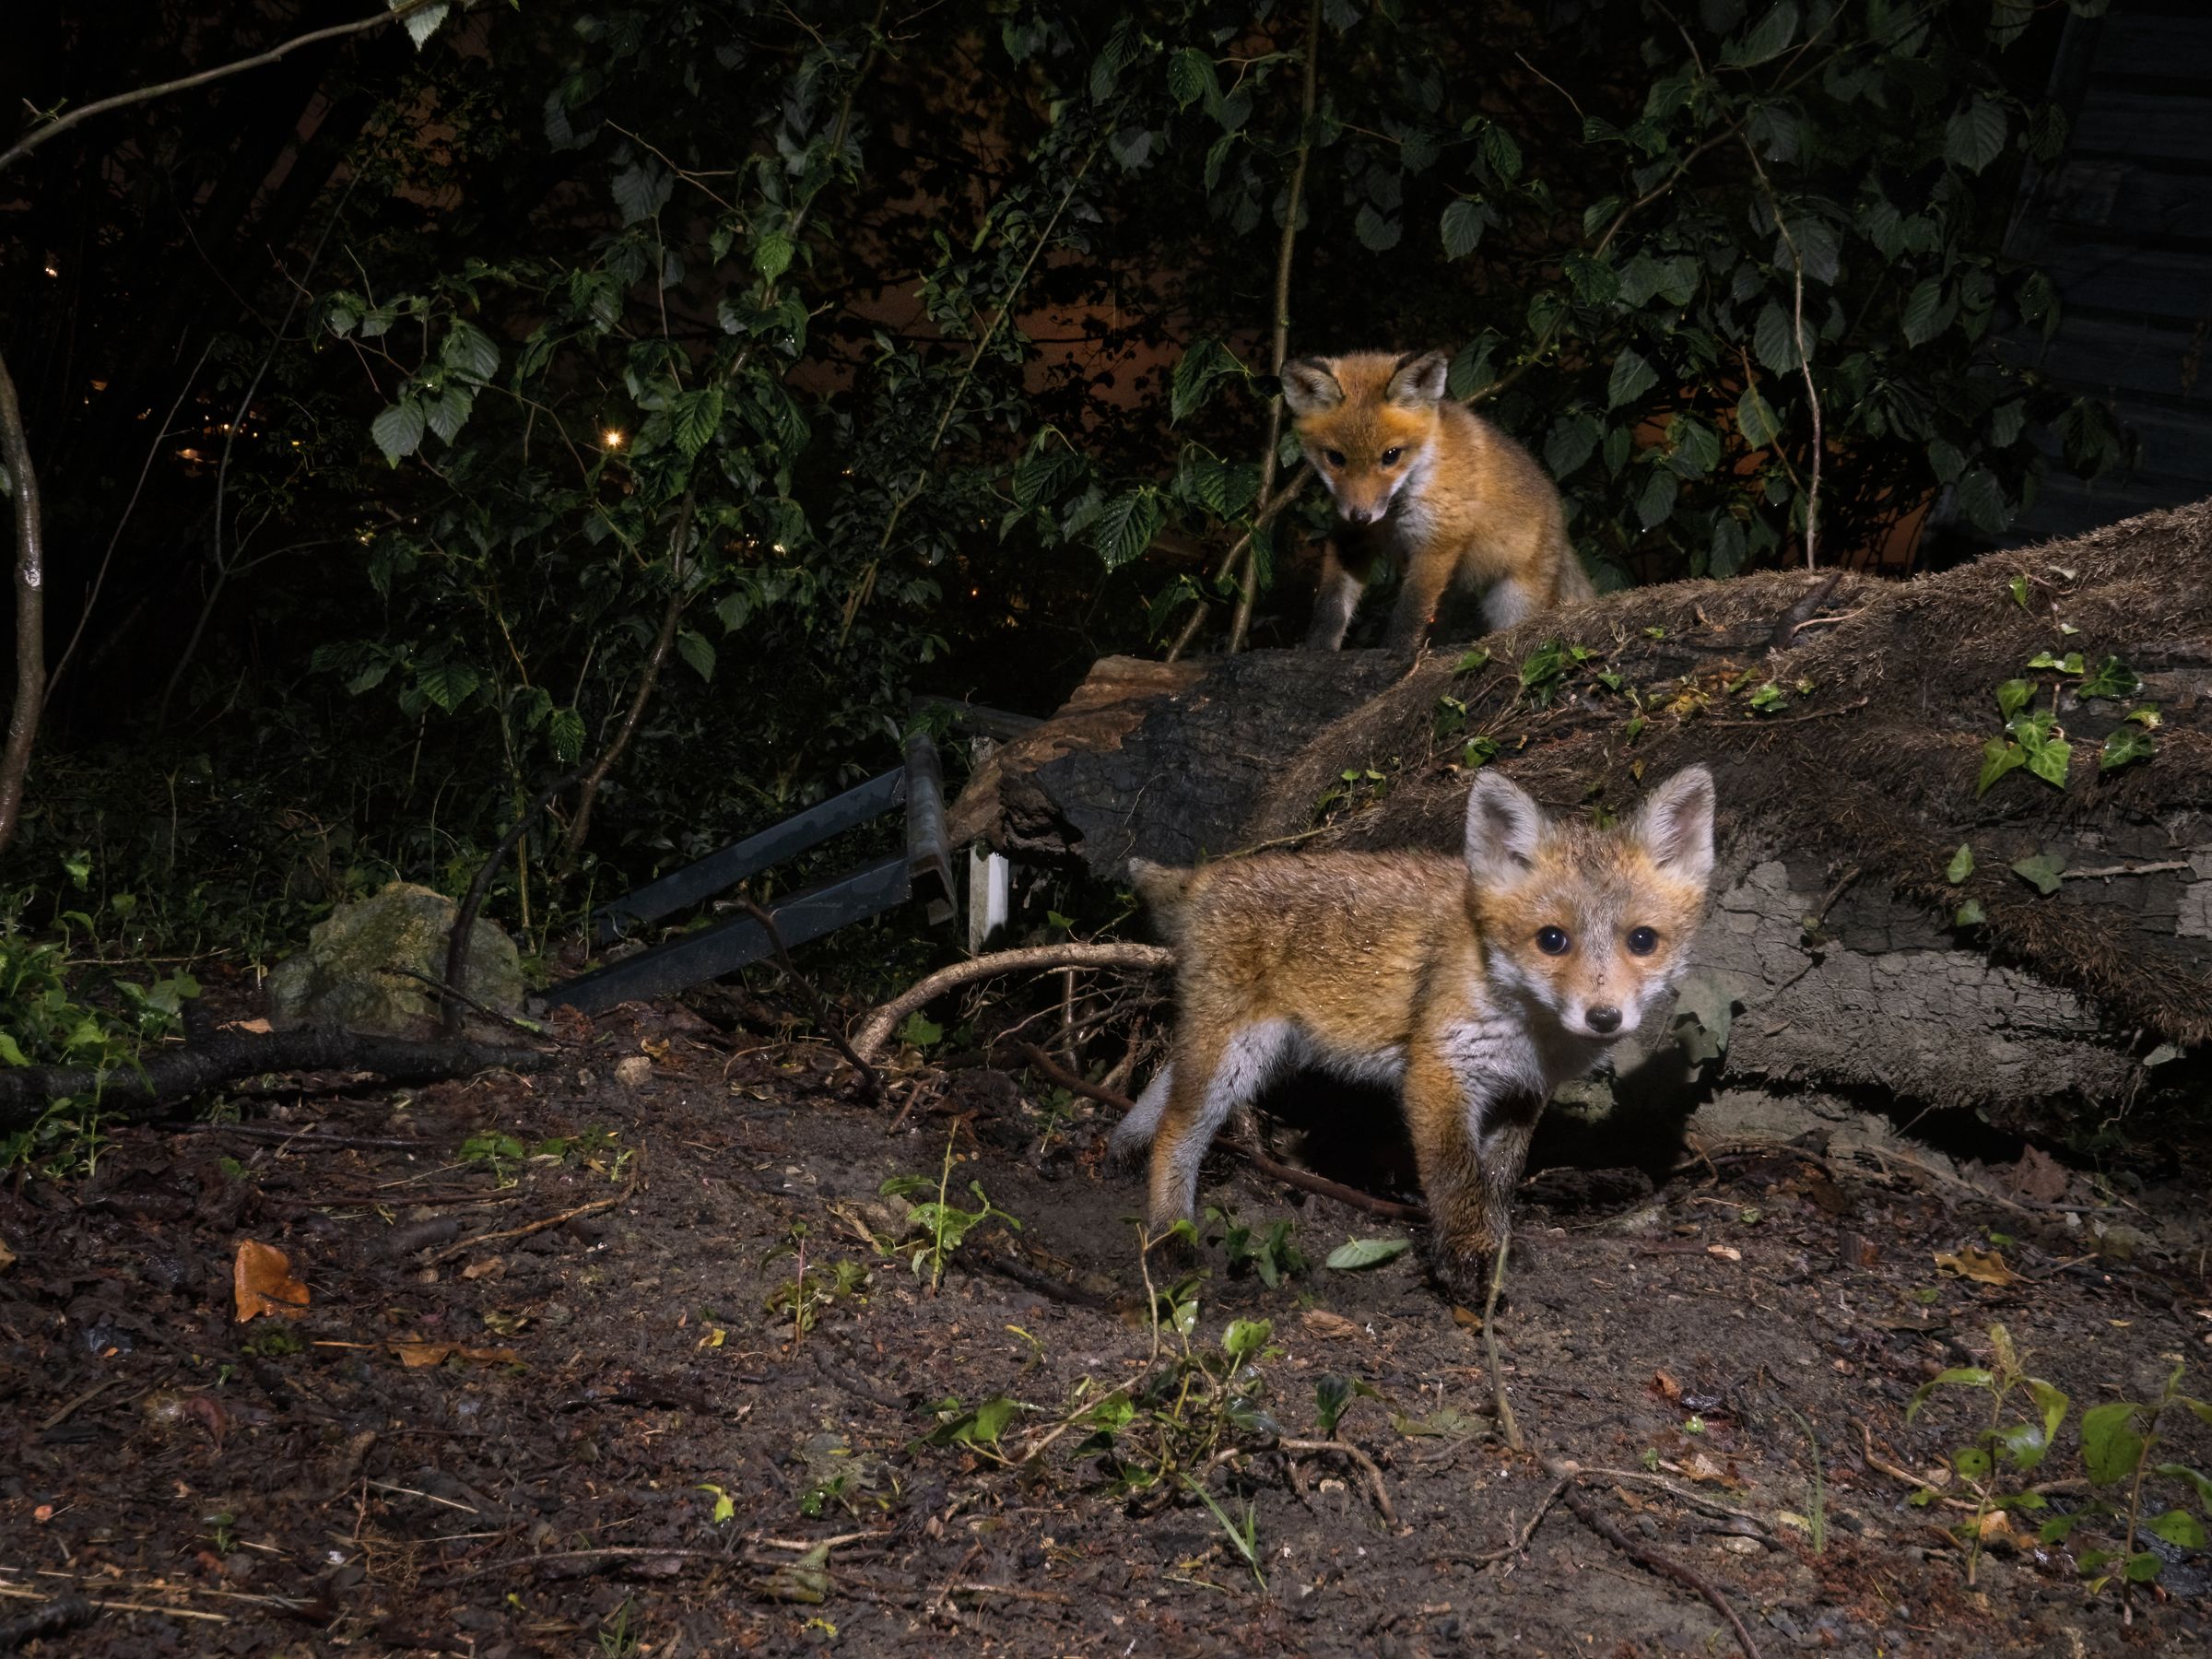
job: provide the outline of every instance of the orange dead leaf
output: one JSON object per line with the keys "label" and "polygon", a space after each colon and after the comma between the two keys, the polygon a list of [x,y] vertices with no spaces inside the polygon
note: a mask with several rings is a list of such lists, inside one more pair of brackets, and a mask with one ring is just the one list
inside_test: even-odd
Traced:
{"label": "orange dead leaf", "polygon": [[1323,1309],[1311,1309],[1301,1314],[1300,1323],[1310,1331],[1319,1336],[1335,1339],[1355,1338],[1366,1334],[1359,1324],[1342,1315]]}
{"label": "orange dead leaf", "polygon": [[1706,1246],[1706,1253],[1714,1258],[1730,1262],[1741,1262],[1742,1254],[1740,1249],[1728,1245],[1716,1243]]}
{"label": "orange dead leaf", "polygon": [[288,1256],[277,1248],[251,1240],[241,1240],[234,1262],[235,1321],[241,1324],[263,1313],[297,1317],[305,1312],[310,1297],[306,1287],[291,1276]]}
{"label": "orange dead leaf", "polygon": [[1653,1386],[1663,1397],[1669,1401],[1680,1400],[1682,1390],[1678,1382],[1663,1369],[1653,1372]]}
{"label": "orange dead leaf", "polygon": [[219,1030],[243,1031],[255,1034],[269,1034],[272,1030],[269,1020],[265,1018],[257,1018],[249,1019],[227,1022],[220,1026]]}
{"label": "orange dead leaf", "polygon": [[1936,1253],[1934,1256],[1936,1266],[1979,1283],[2000,1286],[2022,1282],[2020,1277],[2010,1269],[1998,1252],[1967,1245],[1955,1253]]}
{"label": "orange dead leaf", "polygon": [[521,1354],[511,1348],[479,1348],[451,1341],[397,1340],[387,1345],[407,1368],[435,1367],[454,1357],[484,1364],[521,1363]]}

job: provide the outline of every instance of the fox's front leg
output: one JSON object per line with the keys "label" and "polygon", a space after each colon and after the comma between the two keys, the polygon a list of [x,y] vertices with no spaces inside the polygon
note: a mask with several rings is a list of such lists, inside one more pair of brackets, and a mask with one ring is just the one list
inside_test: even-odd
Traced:
{"label": "fox's front leg", "polygon": [[1309,649],[1329,651],[1340,649],[1364,589],[1364,581],[1347,567],[1335,539],[1324,540],[1321,573],[1306,644]]}
{"label": "fox's front leg", "polygon": [[1407,564],[1384,642],[1387,650],[1403,656],[1412,656],[1423,647],[1444,594],[1457,570],[1457,559],[1431,549],[1416,555]]}
{"label": "fox's front leg", "polygon": [[1488,1078],[1465,1078],[1442,1053],[1424,1045],[1408,1066],[1405,1089],[1406,1112],[1430,1218],[1430,1248],[1433,1272],[1451,1295],[1468,1306],[1483,1294],[1490,1264],[1511,1237],[1511,1202],[1524,1167],[1541,1098],[1493,1088]]}

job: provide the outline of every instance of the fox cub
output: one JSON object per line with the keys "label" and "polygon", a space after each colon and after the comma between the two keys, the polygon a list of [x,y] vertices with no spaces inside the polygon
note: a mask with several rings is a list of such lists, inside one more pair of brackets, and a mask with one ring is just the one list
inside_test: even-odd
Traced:
{"label": "fox cub", "polygon": [[1567,536],[1559,492],[1524,449],[1446,394],[1448,358],[1435,350],[1425,354],[1367,353],[1293,359],[1283,366],[1283,389],[1306,454],[1335,499],[1342,524],[1325,549],[1308,646],[1324,650],[1339,649],[1364,587],[1385,557],[1398,562],[1403,582],[1386,637],[1387,647],[1406,655],[1420,648],[1445,592],[1454,584],[1487,588],[1483,609],[1490,629],[1501,629],[1541,611],[1596,597]]}
{"label": "fox cub", "polygon": [[1353,1080],[1398,1083],[1430,1216],[1432,1264],[1448,1290],[1468,1295],[1509,1231],[1509,1209],[1540,1111],[1556,1085],[1586,1073],[1606,1047],[1658,1011],[1682,972],[1704,905],[1712,863],[1713,781],[1703,766],[1690,766],[1656,788],[1632,819],[1606,831],[1548,818],[1531,795],[1499,773],[1481,772],[1468,799],[1464,855],[1351,853],[1265,855],[1184,871],[1135,862],[1132,875],[1178,952],[1179,1019],[1168,1060],[1112,1135],[1112,1151],[1127,1163],[1150,1147],[1148,1225],[1156,1235],[1194,1213],[1201,1159],[1218,1131],[1284,1070],[1305,1065]]}

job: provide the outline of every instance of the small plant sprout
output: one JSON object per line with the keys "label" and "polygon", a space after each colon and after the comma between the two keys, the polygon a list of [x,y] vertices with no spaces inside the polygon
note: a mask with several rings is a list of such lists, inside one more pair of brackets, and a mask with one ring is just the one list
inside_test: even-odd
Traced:
{"label": "small plant sprout", "polygon": [[[2201,1513],[2212,1516],[2212,1478],[2187,1465],[2153,1461],[2169,1414],[2179,1409],[2212,1425],[2212,1405],[2179,1390],[2186,1366],[2177,1355],[2157,1398],[2147,1401],[2116,1401],[2085,1409],[2077,1426],[2086,1474],[2096,1491],[2115,1493],[2113,1498],[2100,1497],[2072,1514],[2055,1517],[2042,1527],[2042,1542],[2064,1542],[2082,1522],[2100,1515],[2122,1521],[2117,1548],[2095,1548],[2082,1552],[2077,1560],[2093,1597],[2116,1582],[2120,1587],[2123,1625],[2132,1624],[2129,1586],[2157,1581],[2165,1563],[2156,1549],[2136,1547],[2143,1531],[2177,1548],[2204,1548],[2209,1540],[2199,1514],[2180,1507],[2169,1508],[2147,1523],[2143,1520],[2147,1485],[2153,1475],[2189,1491]],[[2118,1507],[2116,1494],[2124,1487],[2124,1507]]]}
{"label": "small plant sprout", "polygon": [[[994,1218],[1017,1230],[1023,1225],[1017,1218],[991,1205],[980,1182],[971,1182],[969,1189],[979,1207],[970,1211],[950,1202],[947,1195],[954,1156],[954,1137],[949,1135],[935,1198],[913,1206],[906,1218],[908,1236],[892,1246],[893,1252],[907,1255],[910,1266],[918,1277],[925,1262],[929,1267],[929,1288],[933,1296],[940,1286],[946,1260],[955,1253],[972,1230]],[[926,1177],[912,1175],[889,1178],[879,1189],[883,1195],[903,1197],[932,1190]]]}
{"label": "small plant sprout", "polygon": [[1206,1213],[1207,1221],[1222,1227],[1222,1241],[1232,1276],[1248,1268],[1270,1289],[1279,1288],[1283,1279],[1306,1272],[1309,1265],[1291,1239],[1297,1223],[1288,1219],[1274,1221],[1262,1232],[1256,1232],[1225,1209],[1209,1206]]}
{"label": "small plant sprout", "polygon": [[[2027,1374],[2011,1337],[2003,1324],[1989,1326],[1993,1366],[1947,1369],[1915,1391],[1906,1413],[1910,1423],[1934,1391],[1947,1386],[1983,1391],[1989,1398],[1988,1420],[1971,1443],[1954,1452],[1951,1466],[1976,1494],[1974,1517],[1959,1528],[1967,1547],[1966,1584],[1974,1586],[1983,1544],[1994,1529],[1992,1516],[2013,1511],[2040,1511],[2048,1506],[2042,1494],[2021,1487],[2007,1490],[2006,1473],[2022,1477],[2043,1465],[2070,1406],[2069,1396],[2048,1382]],[[2016,1397],[2024,1391],[2032,1404],[2035,1415],[2024,1421],[2006,1421]],[[1912,1498],[1917,1505],[1933,1501],[1936,1494],[1925,1488]]]}
{"label": "small plant sprout", "polygon": [[1266,1581],[1261,1567],[1257,1534],[1256,1508],[1251,1498],[1244,1500],[1241,1522],[1231,1518],[1206,1487],[1187,1473],[1182,1476],[1182,1483],[1200,1499],[1218,1522],[1230,1543],[1250,1570],[1261,1590],[1266,1589]]}

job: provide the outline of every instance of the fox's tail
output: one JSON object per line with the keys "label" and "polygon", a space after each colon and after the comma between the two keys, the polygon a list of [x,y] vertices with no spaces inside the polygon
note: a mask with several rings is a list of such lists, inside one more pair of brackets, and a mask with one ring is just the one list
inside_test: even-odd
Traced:
{"label": "fox's tail", "polygon": [[1159,865],[1135,857],[1129,861],[1128,871],[1131,885],[1151,912],[1158,934],[1170,944],[1179,944],[1189,885],[1194,870]]}

